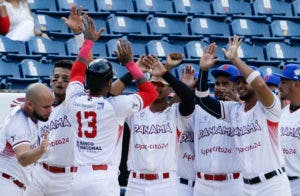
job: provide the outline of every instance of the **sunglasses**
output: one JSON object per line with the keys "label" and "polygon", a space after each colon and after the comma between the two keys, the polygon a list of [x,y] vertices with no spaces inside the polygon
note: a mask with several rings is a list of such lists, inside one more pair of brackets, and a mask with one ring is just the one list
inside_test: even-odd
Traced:
{"label": "sunglasses", "polygon": [[154,86],[161,87],[168,87],[169,85],[164,83],[160,81],[151,81],[151,82]]}

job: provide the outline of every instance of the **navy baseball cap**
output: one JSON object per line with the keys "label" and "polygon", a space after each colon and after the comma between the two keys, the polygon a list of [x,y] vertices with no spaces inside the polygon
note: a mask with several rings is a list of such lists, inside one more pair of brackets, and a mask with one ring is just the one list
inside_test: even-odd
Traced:
{"label": "navy baseball cap", "polygon": [[298,64],[287,64],[286,67],[285,65],[281,74],[274,74],[277,75],[281,78],[284,78],[289,80],[293,80],[300,81],[300,65]]}
{"label": "navy baseball cap", "polygon": [[212,76],[215,78],[220,75],[225,75],[229,77],[232,76],[237,75],[239,74],[239,70],[233,65],[229,64],[225,64],[218,67],[218,68],[211,71]]}
{"label": "navy baseball cap", "polygon": [[265,81],[267,85],[273,85],[278,87],[280,83],[280,77],[276,75],[272,74],[268,75],[267,74],[264,78]]}
{"label": "navy baseball cap", "polygon": [[[243,76],[239,71],[239,74],[234,76],[229,77],[229,80],[235,83],[236,83],[238,79],[243,78]],[[255,71],[258,71],[261,73],[260,74],[263,78],[263,73],[262,75],[261,71],[259,71],[259,70],[257,67],[253,66],[248,66],[251,68]]]}

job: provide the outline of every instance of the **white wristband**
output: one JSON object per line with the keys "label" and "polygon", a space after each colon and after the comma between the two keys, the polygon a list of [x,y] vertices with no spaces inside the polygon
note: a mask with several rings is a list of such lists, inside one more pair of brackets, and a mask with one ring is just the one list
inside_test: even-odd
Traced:
{"label": "white wristband", "polygon": [[247,77],[246,82],[249,84],[251,84],[256,77],[260,76],[260,72],[258,71],[254,71]]}
{"label": "white wristband", "polygon": [[84,34],[82,33],[75,35],[74,36],[77,44],[78,50],[82,47],[84,40]]}
{"label": "white wristband", "polygon": [[203,98],[209,96],[209,90],[203,92],[196,90],[195,91],[195,95],[200,98]]}

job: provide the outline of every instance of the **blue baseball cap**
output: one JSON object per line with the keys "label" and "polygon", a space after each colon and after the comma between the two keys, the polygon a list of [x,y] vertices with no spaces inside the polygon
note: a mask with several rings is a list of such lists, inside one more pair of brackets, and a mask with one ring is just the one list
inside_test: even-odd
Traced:
{"label": "blue baseball cap", "polygon": [[268,75],[267,74],[264,78],[265,81],[267,85],[273,85],[278,87],[280,83],[280,77],[276,75],[272,74]]}
{"label": "blue baseball cap", "polygon": [[300,81],[300,65],[298,64],[287,64],[286,67],[285,65],[281,74],[274,74],[276,75],[280,77],[280,78],[284,78],[289,80],[293,80]]}
{"label": "blue baseball cap", "polygon": [[[239,71],[239,74],[234,76],[229,77],[229,80],[235,83],[238,81],[236,80],[240,80],[238,79],[243,78],[243,76]],[[258,71],[261,73],[260,74],[263,78],[263,73],[262,75],[261,71],[259,71],[259,70],[257,67],[253,66],[248,66],[254,70],[254,71]]]}
{"label": "blue baseball cap", "polygon": [[225,75],[229,77],[232,76],[237,75],[239,74],[239,70],[233,65],[229,64],[225,64],[218,67],[218,68],[211,71],[212,76],[215,78],[220,75]]}

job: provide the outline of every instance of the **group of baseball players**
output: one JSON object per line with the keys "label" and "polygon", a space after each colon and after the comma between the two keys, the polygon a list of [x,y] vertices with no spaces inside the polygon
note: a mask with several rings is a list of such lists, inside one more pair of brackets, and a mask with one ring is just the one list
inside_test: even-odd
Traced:
{"label": "group of baseball players", "polygon": [[[168,55],[165,66],[159,59],[151,55],[143,56],[135,63],[130,43],[124,39],[119,39],[115,55],[121,64],[127,68],[128,73],[113,82],[114,75],[112,64],[104,58],[93,59],[92,51],[93,45],[101,36],[103,29],[97,30],[92,19],[78,7],[72,6],[69,18],[63,18],[66,24],[74,33],[79,51],[76,61],[62,60],[55,63],[51,80],[52,91],[44,85],[39,83],[31,84],[27,90],[24,104],[15,107],[4,123],[0,135],[0,196],[72,196],[117,196],[121,194],[118,179],[122,148],[123,126],[126,121],[130,131],[130,140],[127,165],[130,172],[125,196],[238,196],[242,195],[265,196],[300,196],[300,113],[300,64],[287,64],[279,76],[280,84],[272,82],[268,76],[265,80],[258,68],[246,64],[238,56],[238,48],[242,41],[237,35],[229,39],[229,49],[222,49],[225,56],[232,64],[226,64],[210,71],[215,80],[214,89],[215,97],[211,97],[208,81],[209,70],[216,64],[217,45],[212,42],[204,51],[199,64],[199,73],[195,79],[195,69],[189,65],[182,70],[180,81],[169,70],[181,63],[182,55],[174,53]],[[135,81],[138,91],[129,95],[122,94],[125,87]],[[289,100],[289,104],[282,109],[281,100]],[[272,92],[271,86],[279,89],[279,96]]]}

